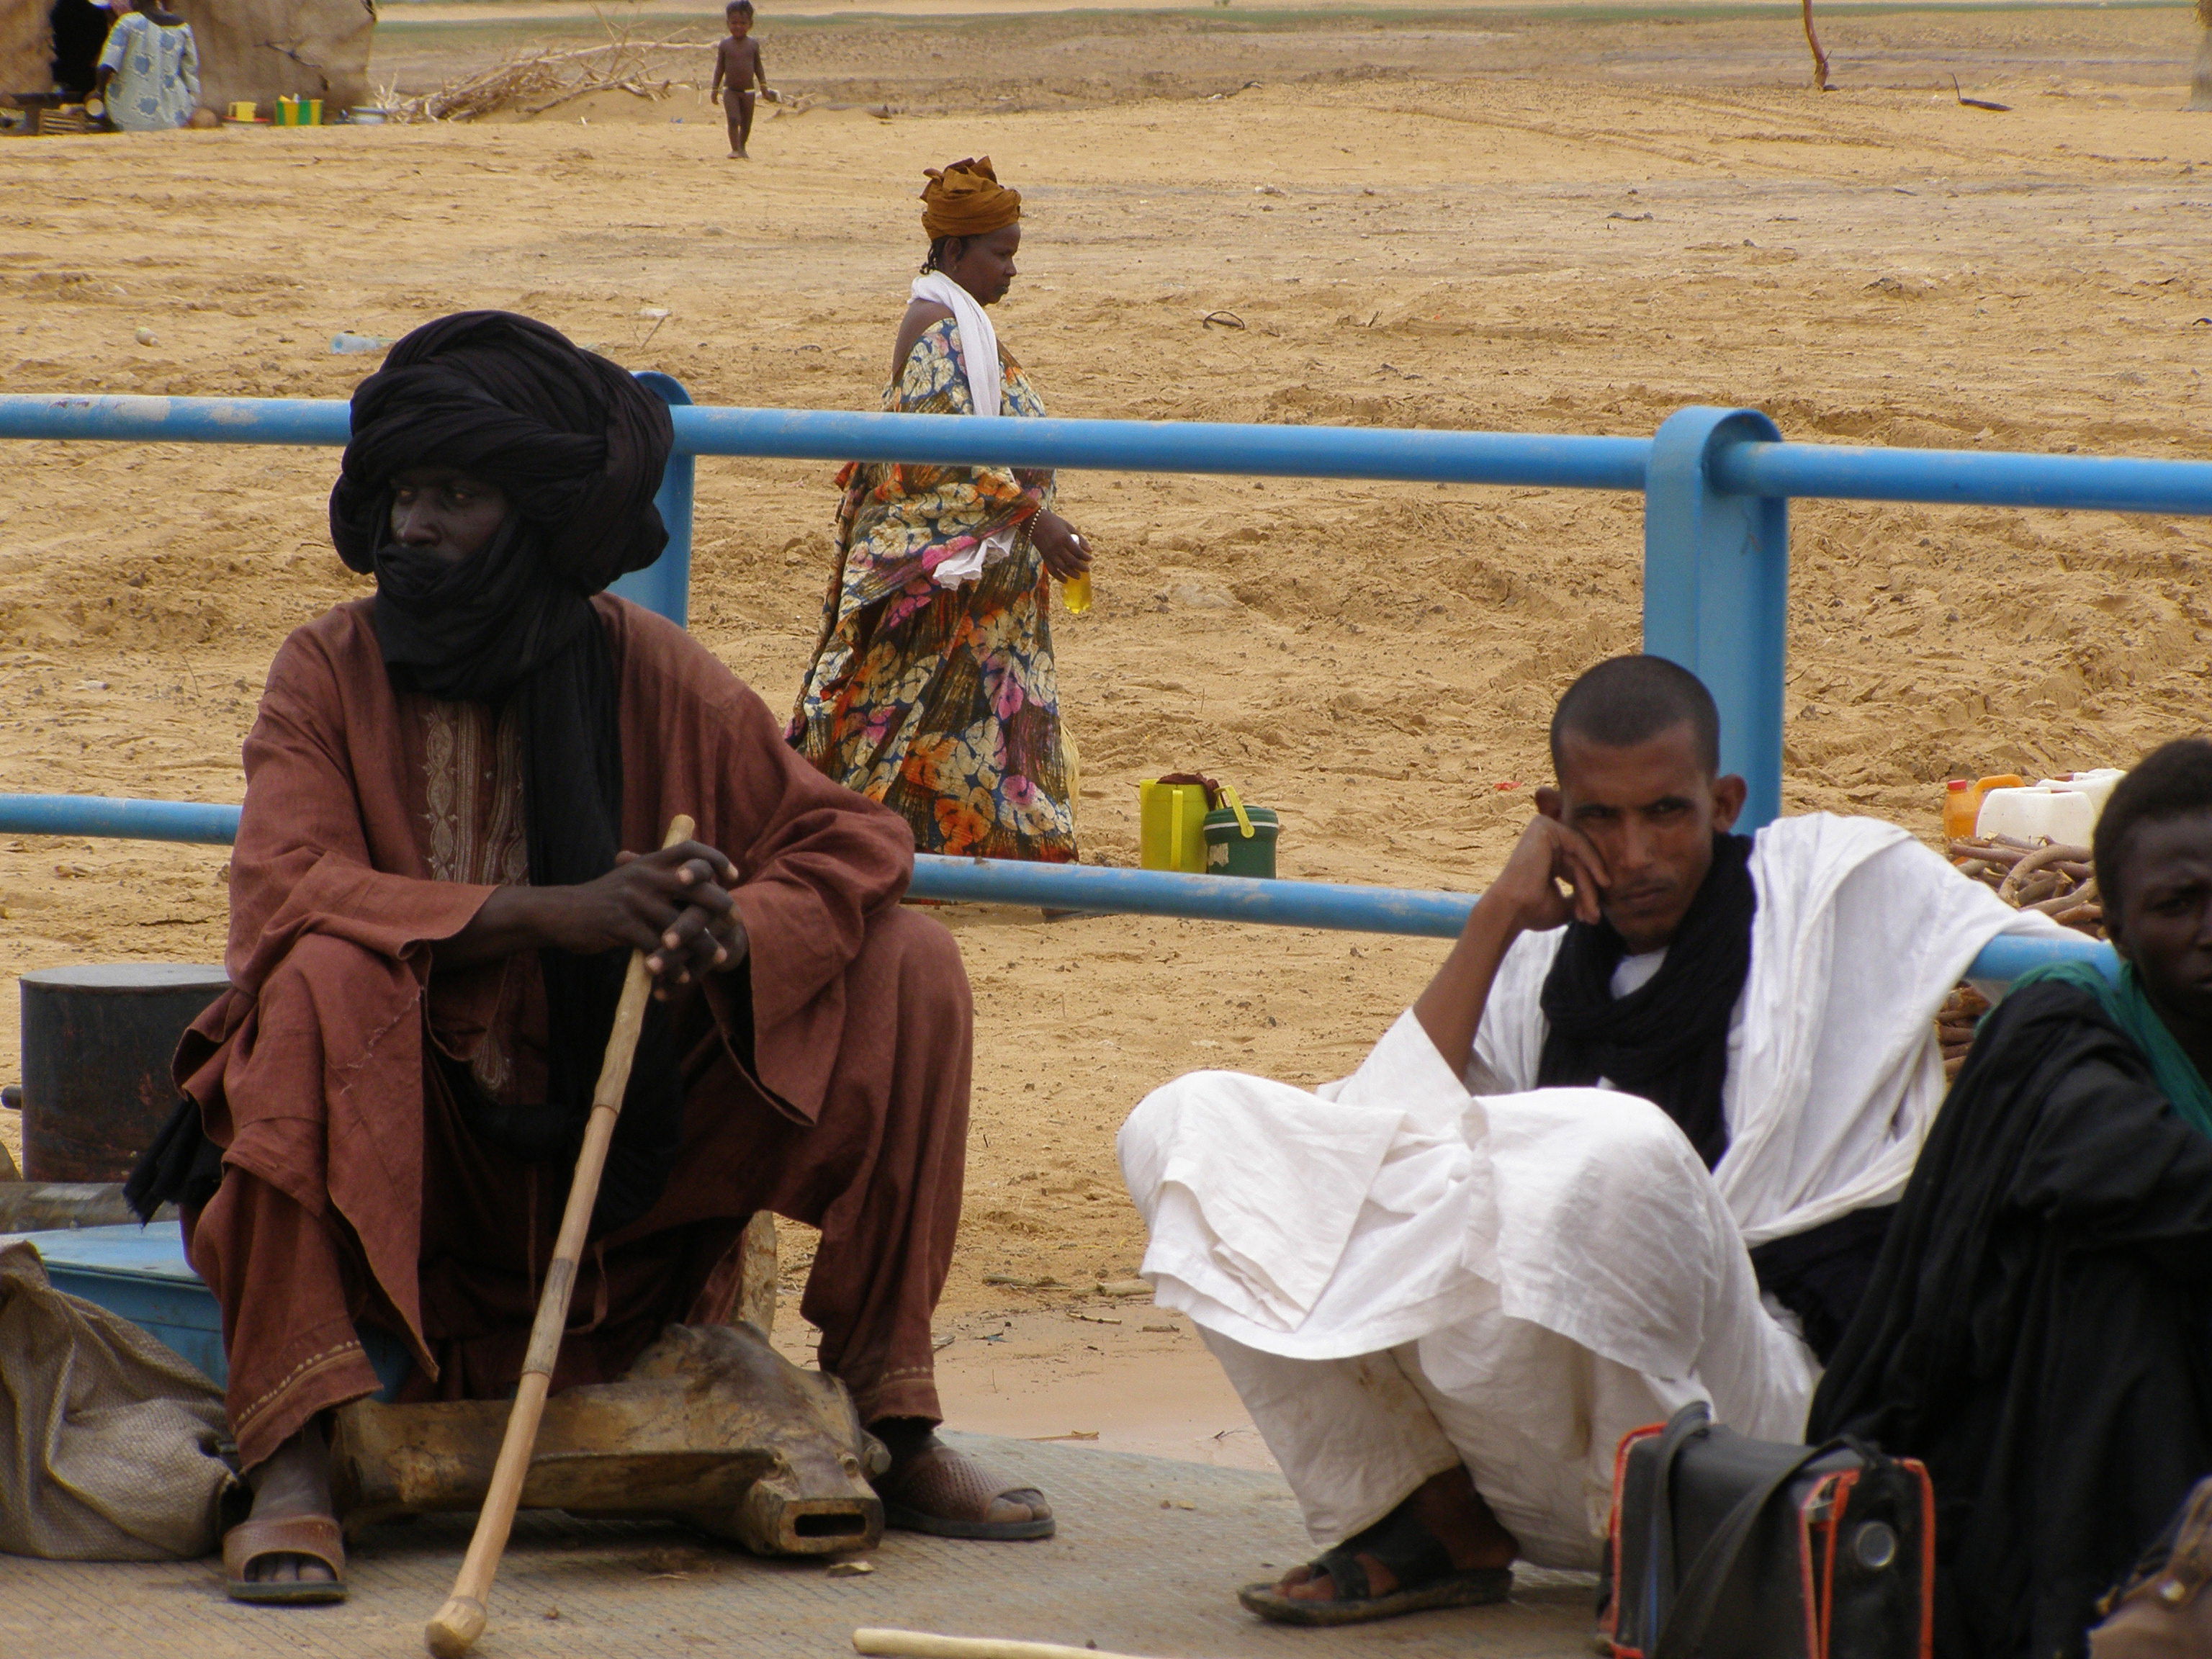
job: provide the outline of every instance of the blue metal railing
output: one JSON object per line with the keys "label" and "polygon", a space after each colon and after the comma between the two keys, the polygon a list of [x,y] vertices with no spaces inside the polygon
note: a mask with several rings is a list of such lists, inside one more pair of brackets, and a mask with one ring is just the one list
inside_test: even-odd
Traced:
{"label": "blue metal railing", "polygon": [[[688,595],[693,457],[711,455],[1383,479],[1644,491],[1645,501],[1644,647],[1698,672],[1721,706],[1723,764],[1749,781],[1744,826],[1754,829],[1779,813],[1788,583],[1788,499],[1794,495],[2212,516],[2212,464],[1976,452],[1895,450],[1786,443],[1768,417],[1750,410],[1684,409],[1650,438],[1085,420],[1018,420],[695,406],[666,375],[641,376],[672,404],[676,449],[659,499],[672,538],[661,562],[617,583],[617,591],[682,622]],[[1157,872],[932,859],[917,866],[917,896],[1444,935],[1473,901],[1463,896],[1284,882],[1250,884]],[[347,438],[348,406],[337,401],[0,394],[0,438],[337,445]],[[108,825],[160,823],[155,838],[228,840],[142,811],[164,803],[109,803],[78,809],[34,803],[69,798],[0,797],[0,832],[148,834]],[[2014,943],[1991,949],[2014,967],[2041,952],[2078,953],[2072,945],[2040,947]]]}
{"label": "blue metal railing", "polygon": [[[670,401],[678,455],[911,461],[938,464],[1447,482],[1643,491],[1656,441],[1630,437],[1195,422],[1059,419],[1012,422],[957,416],[695,406],[670,376],[640,376]],[[1738,439],[1711,456],[1707,482],[1717,493],[1762,497],[1803,496],[2212,516],[2212,462],[1833,446]],[[0,393],[0,438],[341,447],[349,437],[348,404],[339,400]]]}
{"label": "blue metal railing", "polygon": [[[1455,938],[1476,901],[1473,894],[1293,880],[1265,881],[1154,871],[917,854],[910,892],[915,896],[939,900],[1437,938]],[[234,841],[241,813],[237,806],[100,797],[0,794],[0,835],[52,834],[225,845]],[[1974,976],[2002,983],[2036,964],[2063,955],[2112,962],[2111,949],[2084,938],[2049,942],[2005,939],[1990,945],[1975,963]]]}

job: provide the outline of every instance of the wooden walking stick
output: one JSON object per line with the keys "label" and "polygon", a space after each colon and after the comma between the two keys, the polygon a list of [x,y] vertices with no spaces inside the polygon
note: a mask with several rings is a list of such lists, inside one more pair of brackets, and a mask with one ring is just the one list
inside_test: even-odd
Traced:
{"label": "wooden walking stick", "polygon": [[[573,1289],[614,1127],[622,1107],[650,990],[645,950],[633,951],[623,987],[565,1209],[495,1471],[453,1594],[426,1627],[426,1644],[437,1659],[461,1659],[485,1629],[489,1593],[514,1519],[566,1324]],[[677,846],[694,835],[694,820],[680,814],[672,820],[663,847]]]}

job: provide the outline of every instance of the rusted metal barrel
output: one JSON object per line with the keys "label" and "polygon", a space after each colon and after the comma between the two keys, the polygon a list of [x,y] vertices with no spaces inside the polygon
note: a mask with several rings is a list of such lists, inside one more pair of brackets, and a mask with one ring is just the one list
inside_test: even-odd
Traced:
{"label": "rusted metal barrel", "polygon": [[179,1097],[171,1079],[171,1059],[185,1030],[228,984],[221,965],[116,963],[25,973],[21,979],[24,1176],[33,1182],[121,1182],[172,1113]]}

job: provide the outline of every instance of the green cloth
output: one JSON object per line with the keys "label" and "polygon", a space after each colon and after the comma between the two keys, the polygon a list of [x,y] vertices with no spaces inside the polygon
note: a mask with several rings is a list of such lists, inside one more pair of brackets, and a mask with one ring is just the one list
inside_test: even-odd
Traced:
{"label": "green cloth", "polygon": [[2116,981],[2091,962],[2077,959],[2049,963],[2034,969],[2013,982],[2013,991],[2036,982],[2062,982],[2092,995],[2115,1024],[2140,1048],[2150,1063],[2156,1083],[2185,1122],[2212,1138],[2212,1088],[2151,1004],[2132,964],[2124,961]]}

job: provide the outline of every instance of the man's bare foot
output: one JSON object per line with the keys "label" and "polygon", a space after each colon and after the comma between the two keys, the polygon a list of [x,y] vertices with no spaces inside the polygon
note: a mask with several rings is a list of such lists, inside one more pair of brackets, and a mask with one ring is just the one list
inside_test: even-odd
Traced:
{"label": "man's bare foot", "polygon": [[[333,1517],[328,1443],[319,1419],[279,1445],[276,1452],[245,1476],[255,1492],[249,1521],[283,1519],[303,1516]],[[277,1583],[330,1583],[336,1578],[326,1563],[298,1554],[268,1554],[250,1562],[246,1575],[246,1582]]]}
{"label": "man's bare foot", "polygon": [[[1408,1512],[1444,1549],[1457,1571],[1510,1567],[1518,1555],[1518,1541],[1502,1524],[1474,1486],[1464,1466],[1455,1466],[1431,1478],[1406,1498],[1387,1520]],[[1310,1565],[1292,1567],[1278,1583],[1279,1593],[1292,1601],[1326,1601],[1336,1599],[1336,1585],[1326,1573],[1317,1574]],[[1370,1596],[1383,1596],[1400,1587],[1395,1574],[1376,1557],[1353,1548],[1354,1540],[1345,1543],[1368,1577]]]}

